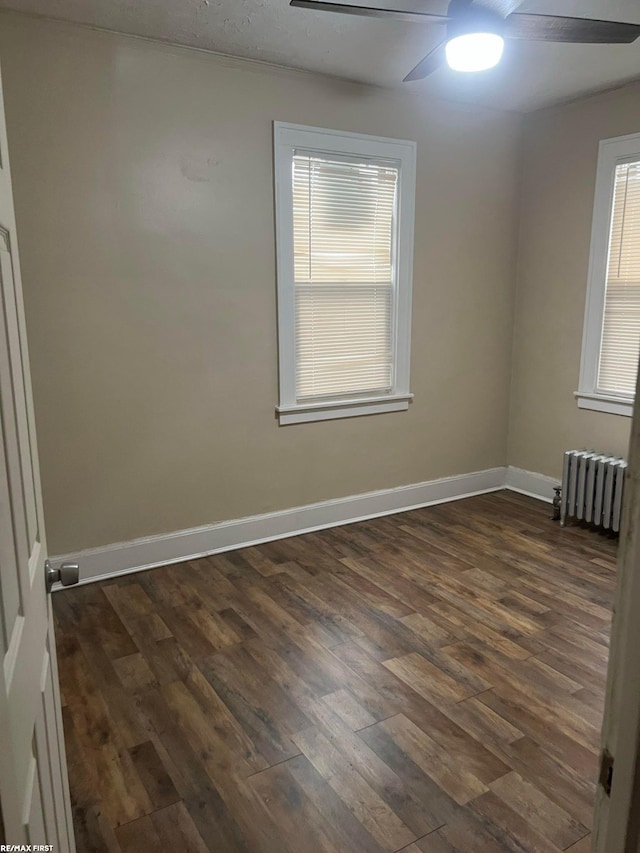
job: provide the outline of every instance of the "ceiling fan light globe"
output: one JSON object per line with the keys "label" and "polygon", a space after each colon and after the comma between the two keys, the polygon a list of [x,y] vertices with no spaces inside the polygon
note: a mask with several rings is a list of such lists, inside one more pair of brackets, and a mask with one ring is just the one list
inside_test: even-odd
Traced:
{"label": "ceiling fan light globe", "polygon": [[448,41],[445,48],[447,63],[451,69],[465,73],[487,70],[497,65],[502,57],[504,46],[504,39],[499,34],[490,32],[473,32],[456,35]]}

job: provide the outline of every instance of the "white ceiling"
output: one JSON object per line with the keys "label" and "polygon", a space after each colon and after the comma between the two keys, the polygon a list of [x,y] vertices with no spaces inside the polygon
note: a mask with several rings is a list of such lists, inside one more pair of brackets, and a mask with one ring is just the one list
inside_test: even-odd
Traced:
{"label": "white ceiling", "polygon": [[[441,26],[392,22],[291,8],[287,0],[0,0],[0,7],[188,45],[223,53],[332,75],[363,82],[480,103],[495,107],[526,111],[640,78],[640,40],[630,45],[575,45],[508,42],[502,62],[496,69],[476,75],[461,75],[444,68],[427,80],[403,85],[400,80],[441,37]],[[561,14],[640,23],[640,0],[523,0],[519,11]],[[373,0],[370,4],[446,12],[446,0]]]}

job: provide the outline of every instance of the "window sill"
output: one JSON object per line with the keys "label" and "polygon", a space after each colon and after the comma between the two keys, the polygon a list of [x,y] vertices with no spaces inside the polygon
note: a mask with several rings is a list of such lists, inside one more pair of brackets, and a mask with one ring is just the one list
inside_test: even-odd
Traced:
{"label": "window sill", "polygon": [[381,397],[305,404],[293,406],[280,406],[276,408],[280,425],[285,425],[325,420],[339,419],[407,410],[413,394],[405,394]]}
{"label": "window sill", "polygon": [[602,412],[629,417],[633,416],[634,401],[631,399],[627,399],[599,394],[578,391],[573,393],[576,398],[579,408]]}

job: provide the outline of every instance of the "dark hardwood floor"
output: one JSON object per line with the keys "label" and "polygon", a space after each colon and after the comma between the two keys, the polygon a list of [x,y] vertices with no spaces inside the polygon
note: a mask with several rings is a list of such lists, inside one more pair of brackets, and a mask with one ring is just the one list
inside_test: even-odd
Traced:
{"label": "dark hardwood floor", "polygon": [[615,540],[591,531],[551,523],[549,505],[503,491],[294,538],[57,593],[54,597],[68,762],[79,851],[186,851],[190,853],[329,853],[400,851],[407,853],[553,853],[561,850],[588,853],[615,573]]}

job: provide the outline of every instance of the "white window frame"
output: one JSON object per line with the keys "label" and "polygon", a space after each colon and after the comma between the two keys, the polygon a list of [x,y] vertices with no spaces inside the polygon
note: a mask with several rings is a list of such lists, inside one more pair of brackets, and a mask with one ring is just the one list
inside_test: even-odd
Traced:
{"label": "white window frame", "polygon": [[[281,425],[407,410],[412,396],[409,384],[415,202],[416,142],[392,139],[278,122],[274,122],[274,147],[278,320],[279,374],[279,404],[276,408]],[[391,392],[373,396],[358,395],[318,402],[298,402],[296,396],[295,367],[295,330],[292,159],[295,148],[332,155],[365,157],[394,162],[399,169],[396,236],[396,254],[395,307],[393,319],[393,353],[394,379]]]}
{"label": "white window frame", "polygon": [[640,159],[640,133],[603,140],[599,146],[591,240],[588,285],[585,312],[580,371],[579,388],[575,395],[579,408],[632,417],[633,412],[634,395],[615,395],[600,392],[597,385],[604,315],[607,270],[616,169],[619,164]]}

